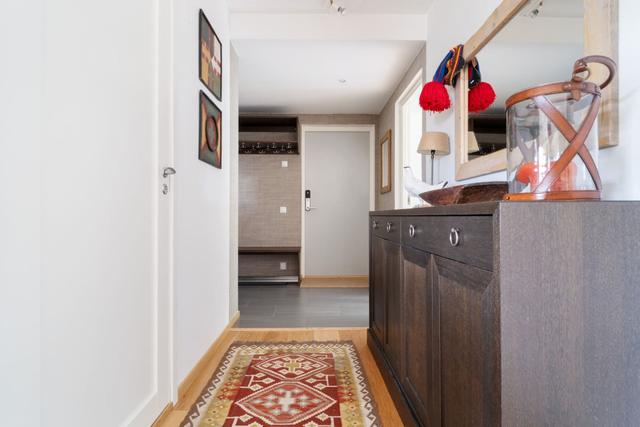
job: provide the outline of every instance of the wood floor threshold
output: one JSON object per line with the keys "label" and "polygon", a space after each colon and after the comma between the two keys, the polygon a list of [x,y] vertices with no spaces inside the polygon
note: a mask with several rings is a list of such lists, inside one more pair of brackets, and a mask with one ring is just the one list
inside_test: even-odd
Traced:
{"label": "wood floor threshold", "polygon": [[305,332],[322,331],[350,331],[354,330],[358,331],[362,330],[366,331],[369,327],[303,327],[281,328],[262,328],[241,327],[237,328],[231,328],[230,331],[233,332],[241,332],[245,331],[250,332],[255,332],[272,331],[276,332],[283,331]]}
{"label": "wood floor threshold", "polygon": [[369,288],[369,277],[366,275],[359,275],[357,276],[306,276],[301,279],[300,286],[302,288]]}

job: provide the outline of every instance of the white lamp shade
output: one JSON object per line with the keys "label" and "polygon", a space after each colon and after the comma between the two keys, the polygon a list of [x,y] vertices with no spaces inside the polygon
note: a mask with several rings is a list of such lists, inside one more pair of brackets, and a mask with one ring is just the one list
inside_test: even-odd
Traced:
{"label": "white lamp shade", "polygon": [[467,149],[468,154],[475,153],[479,151],[480,149],[474,132],[470,131],[468,133],[468,151]]}
{"label": "white lamp shade", "polygon": [[449,138],[447,134],[443,132],[425,132],[422,137],[418,147],[417,152],[423,154],[431,154],[433,151],[435,155],[447,155],[450,151]]}

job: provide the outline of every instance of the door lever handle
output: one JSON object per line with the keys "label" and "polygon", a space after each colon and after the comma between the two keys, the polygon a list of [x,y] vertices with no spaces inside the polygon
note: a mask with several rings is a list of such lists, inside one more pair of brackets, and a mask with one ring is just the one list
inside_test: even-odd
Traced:
{"label": "door lever handle", "polygon": [[170,167],[165,167],[163,170],[163,178],[167,178],[168,176],[176,174],[176,170],[174,168]]}

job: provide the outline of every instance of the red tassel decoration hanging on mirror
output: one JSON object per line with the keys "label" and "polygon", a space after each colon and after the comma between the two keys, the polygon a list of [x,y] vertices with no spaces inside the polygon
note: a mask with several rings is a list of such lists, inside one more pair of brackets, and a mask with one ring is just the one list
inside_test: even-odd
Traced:
{"label": "red tassel decoration hanging on mirror", "polygon": [[422,108],[427,111],[440,112],[450,108],[450,99],[447,90],[443,84],[439,82],[433,81],[425,84],[422,90],[419,101]]}
{"label": "red tassel decoration hanging on mirror", "polygon": [[432,81],[425,84],[420,95],[420,105],[424,110],[434,112],[442,112],[449,108],[451,104],[449,95],[445,85],[454,85],[460,70],[464,64],[462,57],[462,45],[458,45],[450,50],[437,68]]}
{"label": "red tassel decoration hanging on mirror", "polygon": [[485,110],[494,102],[496,98],[496,94],[491,85],[485,82],[479,82],[478,84],[470,89],[468,97],[468,108],[469,112],[480,112]]}
{"label": "red tassel decoration hanging on mirror", "polygon": [[[463,68],[465,64],[463,56],[463,45],[458,45],[450,50],[437,68],[432,81],[425,84],[420,95],[420,105],[425,111],[440,112],[447,110],[451,105],[450,99],[446,86],[447,85],[454,87],[457,81],[460,72]],[[492,87],[487,83],[481,81],[481,76],[478,62],[474,57],[469,63],[469,112],[476,112],[484,111],[495,101],[496,95]]]}
{"label": "red tassel decoration hanging on mirror", "polygon": [[480,112],[486,110],[495,101],[496,97],[495,91],[490,84],[482,81],[479,64],[476,58],[473,58],[468,64],[469,81],[468,108],[469,112]]}

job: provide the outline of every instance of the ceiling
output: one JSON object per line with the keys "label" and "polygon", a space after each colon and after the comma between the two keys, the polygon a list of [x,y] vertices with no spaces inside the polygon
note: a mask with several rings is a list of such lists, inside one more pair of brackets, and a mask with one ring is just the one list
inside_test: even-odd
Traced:
{"label": "ceiling", "polygon": [[[329,0],[228,0],[229,8],[232,13],[272,13],[276,14],[285,13],[329,13]],[[345,7],[348,14],[422,14],[426,13],[433,0],[336,0],[339,5]]]}
{"label": "ceiling", "polygon": [[[418,41],[350,41],[276,40],[237,40],[233,42],[240,60],[240,107],[242,111],[311,114],[379,114],[402,77],[425,43]],[[347,82],[341,83],[341,78]]]}

